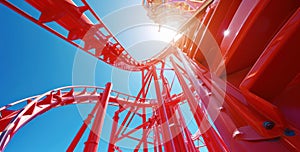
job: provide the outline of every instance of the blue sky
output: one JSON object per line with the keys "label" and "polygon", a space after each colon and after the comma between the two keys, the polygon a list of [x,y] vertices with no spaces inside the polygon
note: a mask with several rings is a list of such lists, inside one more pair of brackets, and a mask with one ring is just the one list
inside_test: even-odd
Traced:
{"label": "blue sky", "polygon": [[[0,5],[0,18],[1,22],[0,27],[0,69],[1,73],[0,77],[0,106],[31,96],[41,94],[52,89],[64,86],[77,85],[75,84],[104,86],[107,82],[111,81],[115,82],[114,89],[131,94],[136,94],[140,85],[132,81],[126,81],[129,79],[139,80],[139,74],[126,72],[111,67],[99,61],[87,54],[77,49],[71,45],[19,15],[2,5]],[[72,140],[82,123],[82,115],[85,119],[86,113],[79,110],[86,108],[74,105],[54,109],[38,117],[19,130],[10,142],[6,148],[7,152],[25,151],[26,152],[42,152],[64,151]],[[103,0],[99,1],[90,1],[91,5],[97,13],[112,30],[117,33],[122,32],[117,36],[123,45],[130,50],[135,57],[142,59],[158,53],[150,51],[157,50],[165,45],[167,40],[163,41],[159,35],[153,35],[150,39],[159,40],[155,45],[153,43],[138,45],[134,45],[138,42],[149,41],[149,39],[142,39],[144,33],[141,34],[142,28],[125,30],[125,32],[120,29],[121,23],[130,26],[129,24],[136,24],[130,19],[118,19],[118,13],[112,13],[122,8],[141,4],[141,0],[112,0],[106,1]],[[75,151],[81,151],[87,138],[87,134],[85,134]],[[24,5],[19,5],[30,11],[34,16],[38,17],[38,13]],[[105,141],[100,141],[100,147],[106,149],[107,145]],[[127,38],[130,32],[137,32],[134,38],[131,34],[131,39]],[[107,113],[111,115],[115,108],[110,108]],[[136,52],[142,48],[148,48],[148,50],[141,50],[145,52]],[[171,73],[167,76],[172,79],[174,73]],[[110,129],[109,123],[103,130]],[[156,46],[155,48],[145,47],[146,45]],[[139,21],[144,23],[149,21],[148,19]],[[179,88],[174,92],[180,92]],[[156,28],[151,27],[152,31]],[[11,0],[15,2],[19,0]],[[132,15],[128,17],[134,18]],[[127,86],[135,86],[130,88]]]}

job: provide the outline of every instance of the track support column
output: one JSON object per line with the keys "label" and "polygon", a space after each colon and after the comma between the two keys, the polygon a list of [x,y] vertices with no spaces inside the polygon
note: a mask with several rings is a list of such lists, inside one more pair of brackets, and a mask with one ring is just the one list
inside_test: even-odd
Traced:
{"label": "track support column", "polygon": [[98,103],[94,106],[98,106],[98,108],[96,116],[94,120],[92,128],[89,135],[88,139],[85,143],[84,152],[97,152],[99,142],[103,124],[104,120],[104,118],[108,104],[109,96],[110,98],[110,93],[112,88],[112,84],[111,83],[107,83],[104,91],[100,101],[98,101]]}
{"label": "track support column", "polygon": [[[179,82],[186,97],[190,108],[193,113],[194,118],[200,131],[202,132],[202,136],[209,151],[227,152],[228,151],[226,146],[221,139],[212,126],[209,126],[210,125],[208,119],[200,106],[198,102],[195,98],[192,92],[185,81],[182,75],[179,71],[179,69],[173,58],[171,56],[170,60],[174,68],[175,74],[177,75]],[[206,128],[208,125],[209,127],[210,128]]]}
{"label": "track support column", "polygon": [[158,77],[156,71],[156,67],[154,66],[152,66],[153,77],[154,79],[154,83],[156,91],[157,100],[160,107],[156,110],[158,110],[159,117],[161,118],[161,122],[165,122],[165,124],[163,123],[161,123],[162,134],[163,136],[163,140],[166,152],[167,151],[175,151],[175,148],[171,131],[169,127],[170,127],[169,121],[167,115],[165,103],[164,104],[163,98],[161,92],[160,85],[158,79]]}
{"label": "track support column", "polygon": [[118,125],[119,117],[119,112],[121,110],[118,110],[117,112],[116,110],[114,117],[113,116],[113,121],[111,133],[109,145],[108,150],[108,152],[114,152],[115,150],[115,143],[116,133]]}

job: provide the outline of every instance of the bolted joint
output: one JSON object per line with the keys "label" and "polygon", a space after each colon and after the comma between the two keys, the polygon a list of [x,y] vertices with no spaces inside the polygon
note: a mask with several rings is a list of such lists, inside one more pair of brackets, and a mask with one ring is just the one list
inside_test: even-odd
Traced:
{"label": "bolted joint", "polygon": [[295,136],[296,135],[295,131],[292,130],[288,128],[287,127],[284,131],[284,134],[287,136]]}
{"label": "bolted joint", "polygon": [[264,128],[268,130],[270,130],[274,128],[275,124],[274,122],[270,121],[265,121],[263,124]]}

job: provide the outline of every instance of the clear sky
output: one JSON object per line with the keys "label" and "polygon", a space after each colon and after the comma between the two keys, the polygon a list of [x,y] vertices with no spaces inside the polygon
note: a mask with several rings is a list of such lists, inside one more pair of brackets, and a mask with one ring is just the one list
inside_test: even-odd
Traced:
{"label": "clear sky", "polygon": [[[140,86],[129,80],[132,76],[138,80],[137,74],[122,71],[111,67],[99,61],[76,48],[28,20],[12,11],[4,6],[0,5],[0,68],[1,73],[0,77],[0,106],[28,97],[46,92],[52,89],[64,86],[75,85],[91,85],[104,86],[108,81],[113,81],[115,89],[126,93],[135,94]],[[94,0],[89,3],[121,42],[130,52],[136,58],[142,60],[154,55],[167,44],[170,36],[162,38],[162,37],[173,33],[166,29],[159,35],[152,34],[156,31],[155,25],[147,29],[151,31],[152,36],[144,37],[144,27],[131,28],[138,24],[154,23],[147,19],[141,17],[147,14],[140,9],[141,0]],[[82,114],[84,118],[86,114],[79,110],[83,107],[72,105],[54,109],[38,117],[19,130],[10,142],[6,148],[6,152],[45,152],[64,151],[72,140],[82,123]],[[31,8],[20,2],[20,7],[24,8],[38,18],[38,13]],[[81,151],[87,138],[87,133],[78,145],[77,151]],[[100,147],[106,149],[107,143],[101,140]],[[129,13],[126,18],[119,17],[124,13]],[[104,131],[111,128],[109,124],[105,126]],[[107,112],[112,115],[113,107]],[[139,10],[140,12],[134,14],[133,10]],[[140,20],[132,20],[138,17],[140,15]],[[10,0],[13,2],[18,2],[18,0]],[[134,36],[129,33],[136,33]],[[141,48],[147,48],[142,51]],[[134,86],[129,89],[128,86]],[[170,78],[174,75],[170,74]]]}

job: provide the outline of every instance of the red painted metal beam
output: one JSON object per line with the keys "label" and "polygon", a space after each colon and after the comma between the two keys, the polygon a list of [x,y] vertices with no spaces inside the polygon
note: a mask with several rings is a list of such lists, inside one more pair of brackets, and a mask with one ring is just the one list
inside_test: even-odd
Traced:
{"label": "red painted metal beam", "polygon": [[162,134],[163,136],[164,147],[166,150],[167,151],[175,151],[175,147],[172,136],[171,132],[169,127],[170,125],[167,114],[166,109],[166,108],[161,92],[160,85],[158,80],[158,76],[157,75],[155,66],[152,66],[152,69],[154,81],[155,86],[156,94],[157,101],[159,105],[159,109],[162,109],[158,111],[160,118],[161,122],[165,122],[163,123],[161,123]]}
{"label": "red painted metal beam", "polygon": [[206,144],[209,151],[224,152],[230,151],[227,148],[227,147],[219,136],[211,125],[209,124],[208,119],[203,112],[203,110],[199,105],[192,92],[186,83],[182,75],[179,70],[177,65],[172,57],[170,59],[172,64],[174,68],[174,70],[178,78],[180,84],[187,99],[187,103],[188,103],[195,120],[197,124],[199,129],[203,135],[202,136],[204,139]]}
{"label": "red painted metal beam", "polygon": [[110,93],[112,88],[112,84],[107,82],[106,87],[101,98],[101,100],[99,100],[95,106],[97,106],[97,111],[96,116],[94,120],[93,125],[90,132],[88,139],[85,143],[84,151],[87,152],[97,152],[98,146],[98,142],[99,142],[103,124],[106,111],[108,104]]}
{"label": "red painted metal beam", "polygon": [[74,138],[72,142],[69,147],[68,146],[67,152],[73,152],[81,138],[89,124],[90,124],[93,118],[99,107],[99,100],[96,105],[94,107],[91,112],[86,119],[82,125],[80,129]]}
{"label": "red painted metal beam", "polygon": [[189,150],[189,151],[193,152],[197,152],[200,151],[196,149],[194,142],[191,137],[192,135],[189,130],[186,124],[183,116],[179,105],[178,105],[175,107],[178,113],[178,118],[180,122],[181,126],[184,131],[187,142],[187,146]]}
{"label": "red painted metal beam", "polygon": [[118,124],[119,118],[119,112],[121,110],[116,111],[113,118],[113,122],[112,126],[110,139],[109,143],[108,152],[112,152],[115,151],[115,144],[116,132]]}
{"label": "red painted metal beam", "polygon": [[[146,108],[142,108],[142,122],[145,123],[146,123],[147,119],[146,121],[147,118],[146,113]],[[141,97],[142,95],[142,98],[146,98],[146,96],[148,92],[150,86],[150,82],[149,81],[148,88],[144,89],[143,90]],[[147,140],[144,140],[143,145],[143,150],[144,152],[148,152],[148,147]],[[147,79],[145,79],[145,70],[144,70],[141,72],[142,76],[142,84],[146,84],[147,83]],[[147,132],[147,128],[145,126],[143,129],[143,136],[146,136]],[[152,72],[149,72],[146,74],[150,73]]]}

